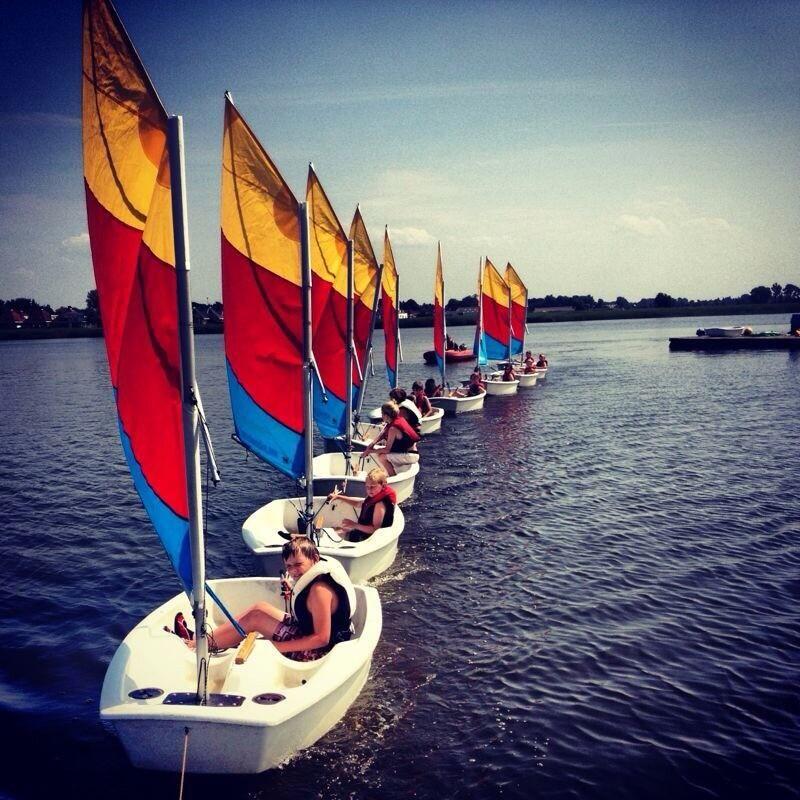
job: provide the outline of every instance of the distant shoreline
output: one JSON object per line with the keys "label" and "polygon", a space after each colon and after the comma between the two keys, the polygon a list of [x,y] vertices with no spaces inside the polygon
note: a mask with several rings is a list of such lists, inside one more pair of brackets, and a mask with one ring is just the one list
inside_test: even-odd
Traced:
{"label": "distant shoreline", "polygon": [[[743,304],[720,306],[687,306],[663,308],[591,309],[580,311],[529,312],[527,320],[529,324],[627,319],[670,318],[713,316],[743,317],[768,314],[785,314],[787,328],[790,314],[800,312],[800,303],[770,303],[766,304]],[[102,329],[95,327],[75,328],[40,328],[0,329],[0,341],[43,340],[51,339],[102,338]],[[400,328],[429,328],[433,325],[432,316],[420,316],[400,320]],[[448,326],[474,325],[474,315],[447,314]],[[207,324],[202,326],[195,326],[194,332],[199,335],[223,333],[223,324]]]}

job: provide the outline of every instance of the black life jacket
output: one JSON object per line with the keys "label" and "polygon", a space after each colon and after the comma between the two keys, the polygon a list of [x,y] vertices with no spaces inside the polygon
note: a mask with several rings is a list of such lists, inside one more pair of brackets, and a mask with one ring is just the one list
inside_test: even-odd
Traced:
{"label": "black life jacket", "polygon": [[313,634],[313,618],[307,607],[308,592],[311,586],[318,581],[324,582],[333,589],[338,600],[338,607],[332,616],[330,646],[342,641],[347,641],[351,635],[351,618],[355,610],[356,597],[352,582],[341,564],[336,560],[322,558],[300,577],[294,586],[291,601],[291,615],[298,625],[303,635]]}

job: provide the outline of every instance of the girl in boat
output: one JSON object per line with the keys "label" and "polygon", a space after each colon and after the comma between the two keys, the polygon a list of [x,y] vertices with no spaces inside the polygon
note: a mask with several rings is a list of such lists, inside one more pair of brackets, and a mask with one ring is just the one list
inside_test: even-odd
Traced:
{"label": "girl in boat", "polygon": [[365,456],[374,455],[388,475],[392,476],[397,474],[397,468],[410,465],[419,461],[417,446],[420,436],[400,413],[399,407],[393,402],[389,402],[382,405],[381,410],[383,420],[388,429],[386,436],[386,445],[382,448],[376,448],[378,438],[368,445],[364,452]]}
{"label": "girl in boat", "polygon": [[435,380],[432,378],[428,378],[425,383],[424,392],[427,397],[440,397],[444,394],[442,385],[437,385]]}
{"label": "girl in boat", "polygon": [[[335,644],[349,639],[351,635],[351,617],[355,607],[355,594],[352,584],[343,567],[333,559],[321,560],[320,553],[312,541],[304,536],[295,536],[283,546],[282,555],[286,571],[293,584],[290,589],[287,580],[283,595],[290,600],[290,614],[264,601],[251,606],[236,619],[245,633],[255,632],[271,640],[276,649],[292,660],[311,661],[320,658],[332,649]],[[216,628],[210,636],[215,648],[222,649],[237,645],[243,638],[230,622]],[[195,643],[186,641],[191,648]]]}
{"label": "girl in boat", "polygon": [[516,375],[513,368],[513,364],[509,361],[505,366],[501,380],[505,382],[516,381]]}
{"label": "girl in boat", "polygon": [[366,498],[345,496],[339,493],[338,489],[327,496],[330,501],[341,501],[360,510],[357,521],[345,519],[338,530],[341,536],[351,542],[364,541],[381,528],[390,527],[394,520],[394,511],[397,500],[394,490],[388,486],[388,475],[383,469],[374,468],[367,474],[365,484]]}

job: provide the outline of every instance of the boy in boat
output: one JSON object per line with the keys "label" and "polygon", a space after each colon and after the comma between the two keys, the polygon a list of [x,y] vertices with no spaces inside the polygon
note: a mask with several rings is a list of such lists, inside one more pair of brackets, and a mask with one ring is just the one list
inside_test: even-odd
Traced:
{"label": "boy in boat", "polygon": [[365,484],[366,498],[344,496],[336,489],[327,497],[334,502],[340,501],[359,509],[358,519],[355,521],[348,519],[343,520],[341,527],[337,529],[342,537],[351,542],[361,542],[368,538],[380,528],[390,527],[394,520],[394,512],[397,500],[394,490],[388,486],[388,475],[383,469],[374,468],[367,474]]}
{"label": "boy in boat", "polygon": [[514,371],[512,363],[508,362],[505,366],[501,380],[505,382],[516,381],[516,375]]}
{"label": "boy in boat", "polygon": [[524,373],[529,374],[535,372],[535,362],[531,351],[526,351],[524,362]]}
{"label": "boy in boat", "polygon": [[[269,639],[278,651],[295,661],[311,661],[320,658],[332,649],[335,644],[349,639],[351,635],[351,618],[355,608],[355,593],[349,578],[339,563],[332,560],[321,560],[318,549],[310,539],[304,536],[295,536],[283,546],[282,555],[286,571],[293,582],[293,589],[285,588],[283,593],[291,599],[291,613],[287,613],[269,603],[262,601],[251,606],[236,619],[240,626],[247,633],[256,632]],[[243,638],[230,622],[216,628],[210,636],[210,643],[218,650],[237,645]],[[193,647],[194,642],[187,642],[188,646]]]}
{"label": "boy in boat", "polygon": [[412,385],[412,397],[415,404],[423,418],[432,414],[434,410],[426,394],[420,381],[414,381]]}
{"label": "boy in boat", "polygon": [[536,365],[539,368],[546,368],[548,365],[548,361],[544,354],[540,353]]}
{"label": "boy in boat", "polygon": [[473,397],[481,394],[485,391],[481,376],[480,369],[477,367],[470,376],[468,385],[465,387],[461,387],[453,391],[451,396],[462,397]]}
{"label": "boy in boat", "polygon": [[386,444],[383,448],[376,448],[379,437],[367,446],[364,452],[365,456],[374,455],[389,477],[397,474],[396,468],[410,465],[419,461],[417,446],[420,436],[400,413],[399,407],[393,402],[389,402],[382,405],[381,409],[383,421],[387,427]]}

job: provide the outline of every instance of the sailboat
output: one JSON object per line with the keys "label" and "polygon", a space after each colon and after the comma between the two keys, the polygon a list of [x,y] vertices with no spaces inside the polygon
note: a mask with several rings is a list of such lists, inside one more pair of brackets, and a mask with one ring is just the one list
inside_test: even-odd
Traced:
{"label": "sailboat", "polygon": [[[398,387],[399,364],[401,360],[401,345],[399,325],[399,276],[396,266],[387,226],[384,233],[384,260],[381,284],[381,305],[386,371],[390,390]],[[424,436],[439,430],[444,412],[437,412],[422,418],[420,422],[420,434]],[[374,426],[365,432],[362,441],[368,442],[373,440],[383,428],[381,410],[378,406],[370,412],[369,417]]]}
{"label": "sailboat", "polygon": [[528,294],[527,288],[510,262],[506,264],[505,281],[509,288],[509,312],[510,316],[509,339],[509,358],[513,361],[515,355],[520,357],[516,363],[519,388],[529,388],[535,386],[539,375],[536,371],[530,372],[525,372],[522,362],[526,329]]}
{"label": "sailboat", "polygon": [[[105,0],[86,0],[83,7],[83,147],[88,226],[122,446],[137,491],[184,590],[139,622],[120,645],[107,668],[100,699],[101,718],[112,724],[133,765],[147,769],[207,773],[253,773],[274,767],[320,737],[336,723],[364,684],[382,625],[378,594],[370,588],[355,589],[354,636],[316,662],[291,662],[266,641],[252,641],[249,659],[240,651],[209,652],[208,631],[259,599],[280,603],[279,579],[241,578],[206,582],[199,440],[204,439],[211,472],[217,475],[195,378],[181,117],[168,117],[113,7]],[[195,620],[194,652],[169,630],[179,612]]]}
{"label": "sailboat", "polygon": [[[446,340],[445,293],[442,262],[441,243],[437,243],[437,258],[435,271],[433,329],[434,333],[434,349],[438,366],[440,371],[442,391],[446,390],[447,385],[446,364]],[[471,396],[458,391],[447,395],[430,398],[431,404],[441,409],[445,413],[451,416],[482,409],[486,394],[484,390],[478,394]]]}
{"label": "sailboat", "polygon": [[[257,557],[264,574],[277,575],[281,567],[281,551],[287,533],[306,532],[317,539],[321,555],[339,560],[355,584],[388,567],[396,555],[397,541],[404,526],[403,512],[396,508],[392,526],[380,529],[363,543],[348,543],[332,529],[354,515],[352,507],[343,503],[328,504],[321,491],[315,498],[316,488],[312,428],[317,400],[325,402],[313,350],[312,235],[325,250],[328,267],[349,250],[347,243],[332,242],[326,235],[337,232],[331,217],[325,217],[325,230],[313,231],[308,204],[300,204],[232,102],[226,94],[222,189],[222,254],[223,300],[226,306],[225,347],[235,436],[247,449],[291,478],[305,477],[306,496],[274,500],[250,515],[241,528],[244,540]],[[344,375],[340,382],[323,388],[332,406],[324,410],[323,425],[343,425],[347,399]],[[317,293],[318,302],[325,303],[324,286]],[[336,356],[335,346],[321,353]],[[316,175],[310,171],[310,186],[316,182]],[[346,346],[346,337],[339,338],[341,348]]]}
{"label": "sailboat", "polygon": [[[480,321],[481,327],[481,336],[487,357],[491,359],[509,359],[513,343],[511,294],[508,285],[489,259],[485,258],[483,271]],[[491,396],[505,396],[516,394],[520,380],[503,381],[500,374],[493,374],[485,381],[486,391]]]}

